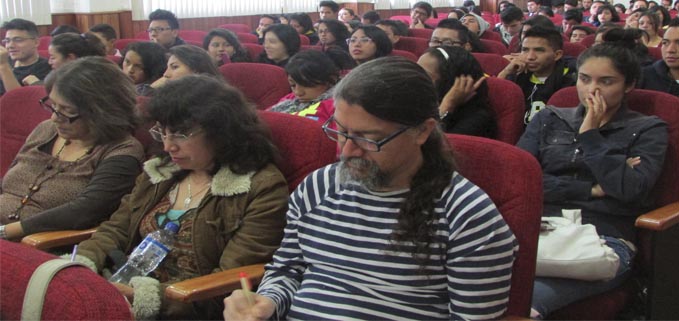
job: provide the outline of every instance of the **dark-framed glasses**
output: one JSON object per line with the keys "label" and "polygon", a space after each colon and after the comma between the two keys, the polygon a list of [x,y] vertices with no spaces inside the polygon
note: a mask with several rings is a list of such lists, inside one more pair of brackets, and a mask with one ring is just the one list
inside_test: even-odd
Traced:
{"label": "dark-framed glasses", "polygon": [[150,129],[149,128],[149,133],[153,139],[159,142],[164,142],[165,140],[169,140],[173,142],[178,143],[185,142],[195,135],[202,131],[199,129],[195,130],[192,132],[187,134],[181,133],[176,133],[164,134],[164,128],[158,124],[157,124]]}
{"label": "dark-framed glasses", "polygon": [[379,152],[384,145],[398,136],[407,130],[411,128],[411,126],[406,126],[401,128],[383,139],[377,141],[362,137],[349,135],[346,133],[330,128],[330,124],[334,121],[335,124],[344,127],[335,120],[334,117],[330,117],[322,126],[322,129],[328,138],[336,142],[344,144],[347,140],[351,140],[362,149],[366,151]]}
{"label": "dark-framed glasses", "polygon": [[39,100],[40,105],[46,110],[51,113],[56,115],[58,118],[67,120],[70,124],[71,123],[75,121],[81,117],[81,116],[77,114],[75,115],[67,115],[59,111],[55,108],[56,104],[55,104],[50,100],[49,96],[47,96]]}
{"label": "dark-framed glasses", "polygon": [[10,38],[6,38],[1,40],[2,45],[6,45],[12,42],[16,44],[18,44],[22,43],[27,40],[31,39],[35,39],[35,37],[14,37]]}
{"label": "dark-framed glasses", "polygon": [[358,37],[347,38],[346,41],[347,45],[358,43],[364,45],[372,41],[372,39],[368,37],[364,37],[356,38]]}
{"label": "dark-framed glasses", "polygon": [[448,39],[441,40],[437,39],[432,39],[429,41],[429,45],[434,47],[439,46],[462,46],[465,44],[464,42]]}

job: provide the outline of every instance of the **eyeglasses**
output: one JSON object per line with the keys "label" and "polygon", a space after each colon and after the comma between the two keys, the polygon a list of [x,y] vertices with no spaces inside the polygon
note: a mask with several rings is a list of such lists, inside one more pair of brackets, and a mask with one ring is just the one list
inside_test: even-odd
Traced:
{"label": "eyeglasses", "polygon": [[359,38],[351,37],[353,38],[346,39],[346,41],[347,45],[354,44],[358,42],[363,45],[364,45],[372,41],[372,39],[368,37],[363,37]]}
{"label": "eyeglasses", "polygon": [[464,42],[447,39],[444,40],[432,39],[429,43],[430,46],[462,46],[465,44]]}
{"label": "eyeglasses", "polygon": [[154,32],[159,33],[168,30],[172,30],[172,28],[170,27],[154,27],[156,28],[151,28],[147,29],[148,34],[149,33],[153,33]]}
{"label": "eyeglasses", "polygon": [[18,44],[20,44],[27,40],[32,39],[37,39],[34,37],[11,37],[13,38],[8,38],[2,39],[1,43],[4,45],[6,45],[10,43],[11,42]]}
{"label": "eyeglasses", "polygon": [[322,126],[322,129],[328,138],[334,141],[342,144],[346,143],[350,138],[357,146],[366,151],[375,152],[380,152],[381,147],[407,130],[411,128],[411,126],[407,126],[400,129],[381,140],[377,141],[361,137],[349,135],[345,133],[329,128],[329,126],[333,121],[342,128],[343,126],[336,121],[334,117],[330,117]]}
{"label": "eyeglasses", "polygon": [[164,129],[160,125],[156,125],[149,130],[150,135],[153,139],[159,142],[163,142],[168,139],[173,142],[178,143],[186,142],[190,138],[195,135],[202,131],[198,129],[188,134],[176,133],[164,134]]}
{"label": "eyeglasses", "polygon": [[82,116],[78,115],[69,116],[60,112],[56,110],[55,105],[52,101],[51,103],[49,96],[47,96],[39,100],[40,105],[46,110],[51,113],[55,114],[58,118],[62,119],[66,119],[69,123],[71,123],[75,121],[81,117]]}

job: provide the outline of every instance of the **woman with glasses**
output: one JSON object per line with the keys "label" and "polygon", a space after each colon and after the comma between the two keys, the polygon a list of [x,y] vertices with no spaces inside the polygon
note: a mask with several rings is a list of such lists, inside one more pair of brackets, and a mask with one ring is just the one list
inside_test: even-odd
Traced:
{"label": "woman with glasses", "polygon": [[166,69],[167,62],[166,49],[162,46],[153,42],[136,42],[128,45],[123,52],[122,70],[132,81],[136,87],[137,94],[143,96],[149,96],[153,94],[154,90],[151,84],[162,77]]}
{"label": "woman with glasses", "polygon": [[494,138],[496,131],[496,122],[488,98],[488,87],[485,81],[485,76],[479,63],[468,51],[461,47],[436,47],[428,49],[419,59],[418,63],[430,76],[438,92],[440,123],[444,132],[451,133]]}
{"label": "woman with glasses", "polygon": [[346,39],[349,49],[350,54],[357,64],[361,64],[365,62],[391,54],[393,48],[391,42],[385,32],[380,28],[371,25],[358,27],[352,34],[350,38]]}
{"label": "woman with glasses", "polygon": [[47,96],[40,100],[41,105],[52,114],[50,119],[38,125],[29,136],[2,181],[2,189],[0,196],[0,238],[19,240],[22,236],[43,231],[90,228],[107,219],[119,205],[121,197],[132,189],[135,177],[139,173],[144,152],[140,143],[131,136],[136,124],[134,86],[115,64],[102,57],[85,57],[69,63],[52,72],[46,80]]}
{"label": "woman with glasses", "polygon": [[180,226],[173,249],[155,271],[147,277],[133,278],[130,285],[114,283],[132,304],[136,319],[147,319],[157,317],[164,319],[214,319],[220,314],[220,299],[190,303],[164,302],[162,289],[168,284],[232,268],[269,261],[282,240],[287,205],[288,187],[283,176],[273,163],[277,153],[268,132],[242,94],[236,89],[206,75],[191,75],[168,83],[159,89],[148,106],[151,119],[157,123],[150,131],[153,138],[163,143],[165,153],[146,162],[134,188],[111,218],[100,226],[90,239],[78,245],[78,259],[99,271],[109,267],[107,257],[128,255],[146,235],[164,227],[167,223],[172,222]]}
{"label": "woman with glasses", "polygon": [[348,52],[348,44],[343,40],[350,38],[350,33],[345,25],[341,22],[337,20],[320,20],[318,24],[319,44],[325,50],[331,47],[336,47]]}
{"label": "woman with glasses", "polygon": [[297,115],[321,122],[324,122],[334,114],[334,108],[332,96],[332,89],[339,79],[339,70],[331,59],[323,52],[312,50],[307,50],[299,53],[292,57],[289,64],[285,68],[288,75],[288,80],[292,93],[285,96],[275,105],[270,108],[269,111],[288,113]]}

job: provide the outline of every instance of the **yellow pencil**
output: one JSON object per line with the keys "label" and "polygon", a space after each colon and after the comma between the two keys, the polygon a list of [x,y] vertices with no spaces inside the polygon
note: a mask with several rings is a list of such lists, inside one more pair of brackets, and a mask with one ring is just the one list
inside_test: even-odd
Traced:
{"label": "yellow pencil", "polygon": [[241,271],[239,275],[242,289],[242,290],[246,299],[251,306],[254,305],[254,299],[252,295],[251,288],[251,286],[247,273]]}

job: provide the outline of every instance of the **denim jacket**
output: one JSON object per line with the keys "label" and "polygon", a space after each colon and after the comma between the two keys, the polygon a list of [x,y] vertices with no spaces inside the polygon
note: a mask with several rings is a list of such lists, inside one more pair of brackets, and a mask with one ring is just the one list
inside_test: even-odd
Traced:
{"label": "denim jacket", "polygon": [[[584,118],[585,108],[581,105],[576,108],[559,108],[551,106],[538,113],[529,125],[517,145],[535,156],[543,168],[544,208],[546,216],[561,215],[561,209],[582,209],[583,222],[595,225],[599,234],[627,239],[631,241],[635,239],[634,226],[634,218],[648,210],[652,203],[650,192],[662,168],[667,144],[667,125],[656,116],[646,116],[628,109],[623,105],[608,123],[600,128],[578,133]],[[599,183],[606,195],[600,198],[591,198],[591,187]],[[629,157],[641,157],[641,163],[631,168],[626,161]]]}

